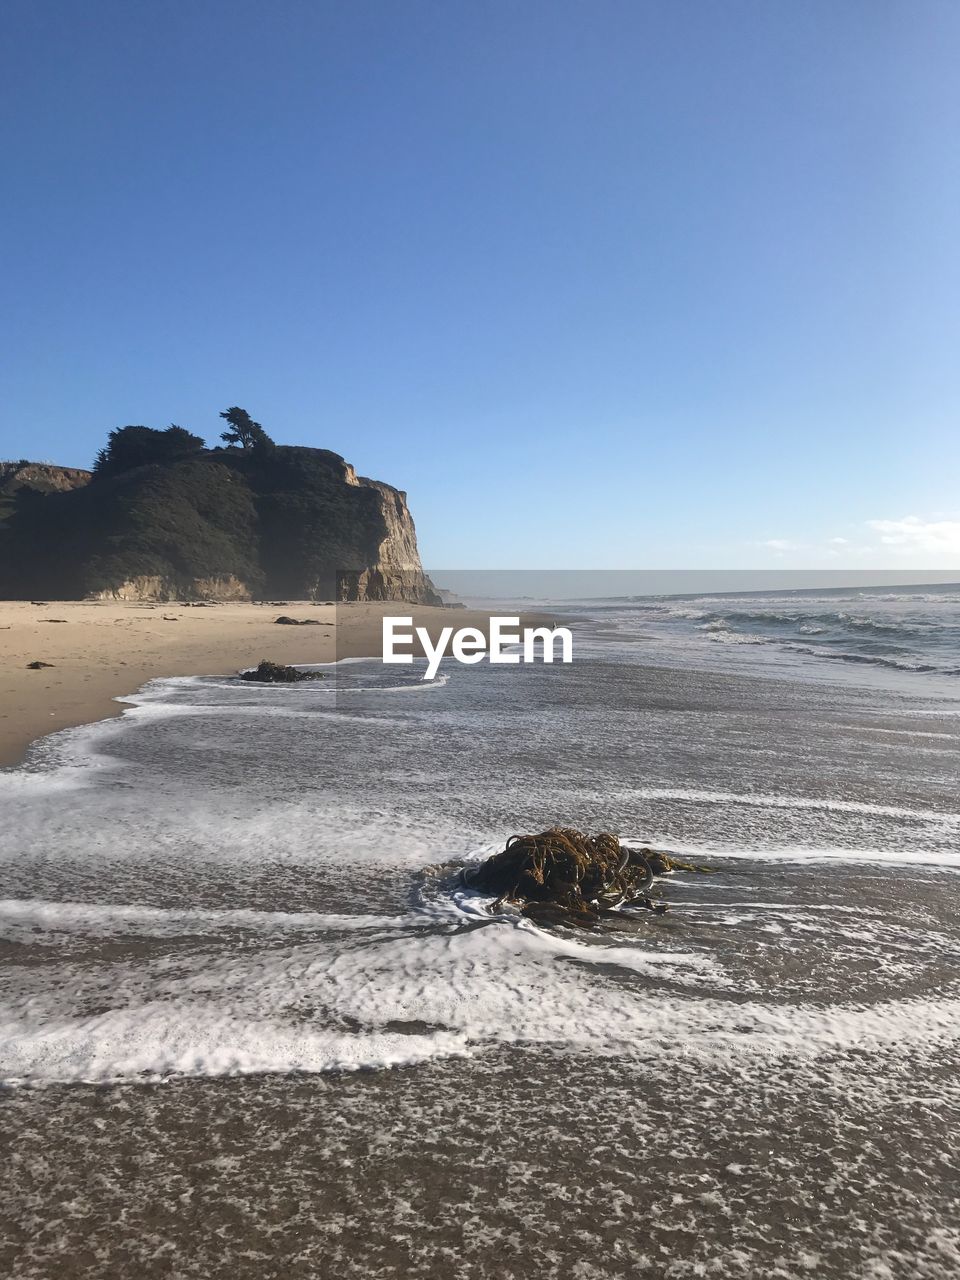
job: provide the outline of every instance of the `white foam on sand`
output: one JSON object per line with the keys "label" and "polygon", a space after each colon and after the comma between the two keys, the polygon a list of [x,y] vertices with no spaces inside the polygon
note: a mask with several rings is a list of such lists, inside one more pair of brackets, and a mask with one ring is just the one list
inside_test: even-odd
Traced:
{"label": "white foam on sand", "polygon": [[828,797],[816,797],[755,793],[751,792],[741,793],[680,788],[637,788],[621,794],[644,800],[670,800],[700,804],[715,804],[798,810],[821,810],[829,812],[866,815],[908,820],[954,827],[960,825],[960,814],[907,808],[902,806],[892,806]]}
{"label": "white foam on sand", "polygon": [[960,734],[902,729],[894,729],[874,726],[864,723],[859,724],[836,724],[837,729],[856,732],[865,732],[896,736],[897,737],[913,737],[954,741],[960,741]]}
{"label": "white foam on sand", "polygon": [[897,866],[927,866],[947,869],[960,868],[960,851],[937,849],[910,851],[839,846],[762,845],[752,846],[740,842],[734,845],[685,843],[672,840],[666,835],[661,839],[647,831],[643,833],[622,833],[623,842],[632,845],[647,845],[661,850],[672,856],[707,865],[714,859],[804,863],[824,863],[837,862]]}
{"label": "white foam on sand", "polygon": [[[548,934],[522,918],[413,938],[389,931],[345,944],[307,942],[275,949],[199,955],[188,966],[184,958],[101,965],[93,976],[61,965],[39,999],[28,987],[0,1012],[0,1076],[9,1083],[92,1081],[275,1072],[307,1072],[389,1066],[454,1055],[476,1055],[500,1045],[545,1045],[637,1063],[692,1055],[706,1064],[756,1061],[758,1056],[804,1058],[839,1049],[936,1051],[960,1035],[960,1001],[949,997],[821,1006],[727,1000],[710,988],[716,963],[702,954],[588,944]],[[671,983],[670,977],[692,970],[700,977],[700,994]]]}
{"label": "white foam on sand", "polygon": [[155,937],[214,932],[227,929],[274,930],[357,930],[418,927],[423,925],[423,915],[390,916],[386,915],[272,911],[239,908],[231,909],[158,908],[142,905],[57,902],[38,899],[0,899],[0,937],[10,936],[11,931],[39,928],[46,931],[104,935],[126,934]]}
{"label": "white foam on sand", "polygon": [[[487,916],[473,894],[443,892],[408,912],[391,879],[458,853],[466,842],[464,812],[491,843],[471,855],[478,858],[502,846],[499,817],[407,801],[437,780],[400,738],[375,788],[349,789],[339,759],[365,761],[369,717],[350,717],[352,725],[316,755],[303,752],[299,764],[311,785],[288,793],[284,734],[273,737],[277,756],[262,754],[265,780],[254,769],[244,787],[248,722],[220,738],[222,719],[198,734],[197,716],[310,714],[327,699],[271,691],[244,702],[216,691],[208,707],[189,702],[203,680],[157,681],[120,720],[60,735],[40,759],[46,769],[0,777],[13,797],[11,829],[0,859],[11,874],[30,863],[29,898],[0,900],[0,934],[13,944],[0,1010],[0,1079],[15,1082],[92,1081],[379,1067],[489,1051],[501,1045],[546,1045],[630,1063],[683,1059],[753,1065],[761,1058],[799,1059],[838,1049],[933,1052],[957,1038],[960,1007],[950,988],[898,1001],[814,1004],[818,995],[767,969],[760,1000],[705,950],[585,942],[541,930],[516,915]],[[195,908],[189,895],[214,871],[248,875],[252,866],[279,878],[292,865],[295,884],[314,884],[302,871],[340,874],[344,866],[389,870],[382,893],[386,914]],[[935,845],[934,831],[955,832],[960,815],[841,798],[653,787],[619,793],[643,801],[667,800],[663,820],[691,805],[821,811],[851,815],[860,841],[884,840],[882,819],[912,823],[918,842]],[[703,864],[722,858],[960,866],[956,840],[945,838],[943,851],[872,848],[684,844],[648,829],[625,839],[666,849]],[[103,789],[92,787],[67,805],[37,805],[32,796],[85,785],[98,777],[97,745],[134,729],[151,748],[110,765]],[[186,905],[174,908],[76,901],[109,881],[111,893],[134,897],[153,884],[158,865]],[[183,734],[168,732],[164,720],[186,714]],[[225,940],[227,929],[260,935]],[[405,692],[432,687],[416,681]]]}

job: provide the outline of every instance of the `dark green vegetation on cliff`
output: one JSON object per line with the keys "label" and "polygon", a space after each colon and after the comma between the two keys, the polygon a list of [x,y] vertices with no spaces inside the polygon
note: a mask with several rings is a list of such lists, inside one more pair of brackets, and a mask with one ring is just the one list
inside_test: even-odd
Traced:
{"label": "dark green vegetation on cliff", "polygon": [[413,523],[401,490],[357,476],[341,456],[327,450],[277,445],[240,409],[226,411],[231,441],[241,425],[241,446],[206,450],[202,439],[176,426],[162,432],[135,426],[112,432],[91,473],[37,464],[0,464],[0,595],[10,599],[41,595],[64,599],[106,594],[152,599],[199,596],[241,598],[275,595],[324,599],[402,599],[432,603],[435,592],[421,570]]}

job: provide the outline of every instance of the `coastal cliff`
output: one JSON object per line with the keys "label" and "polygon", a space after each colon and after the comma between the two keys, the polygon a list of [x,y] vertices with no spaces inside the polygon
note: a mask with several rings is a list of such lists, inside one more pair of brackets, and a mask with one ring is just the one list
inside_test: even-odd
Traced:
{"label": "coastal cliff", "polygon": [[92,472],[84,469],[63,467],[47,463],[36,463],[25,460],[15,461],[0,461],[0,523],[15,511],[18,493],[24,490],[43,494],[68,491],[86,485],[92,477]]}
{"label": "coastal cliff", "polygon": [[[28,463],[0,464],[0,596],[9,599],[35,597],[165,600],[178,599],[244,600],[278,596],[323,600],[396,600],[438,605],[441,599],[423,571],[405,493],[385,483],[362,477],[339,455],[327,450],[293,446],[206,449],[200,439],[182,431],[171,452],[170,433],[127,427],[111,437],[113,453],[104,449],[93,472]],[[135,457],[157,458],[129,466],[131,450],[121,451],[124,433],[137,433]],[[164,438],[162,450],[150,437]]]}

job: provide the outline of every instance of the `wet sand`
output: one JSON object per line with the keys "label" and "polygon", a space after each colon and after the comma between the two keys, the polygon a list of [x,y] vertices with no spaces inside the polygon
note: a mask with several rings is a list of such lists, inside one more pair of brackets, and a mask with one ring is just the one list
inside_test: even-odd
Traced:
{"label": "wet sand", "polygon": [[[233,673],[266,657],[284,663],[314,663],[381,653],[381,619],[386,615],[414,616],[416,625],[426,626],[434,637],[443,625],[487,627],[488,613],[414,606],[399,602],[319,605],[313,602],[287,602],[277,605],[230,602],[206,606],[125,602],[46,602],[0,601],[0,767],[18,764],[30,743],[46,733],[120,714],[124,706],[115,700],[134,693],[148,680],[167,676]],[[283,614],[320,623],[309,627],[277,626],[274,619]],[[49,668],[28,670],[32,661],[49,662]]]}
{"label": "wet sand", "polygon": [[[919,702],[865,691],[606,662],[602,656],[567,669],[462,667],[427,691],[357,692],[383,674],[345,666],[334,703],[322,686],[252,689],[201,681],[152,691],[147,713],[46,745],[28,773],[1,778],[7,834],[2,844],[4,973],[0,1129],[10,1186],[0,1203],[0,1273],[19,1280],[144,1280],[193,1276],[207,1280],[542,1280],[759,1280],[941,1280],[960,1275],[958,1001],[956,719]],[[715,867],[709,878],[676,873],[656,886],[670,911],[597,936],[528,928],[457,906],[456,862],[554,817],[633,835]]]}
{"label": "wet sand", "polygon": [[[442,1063],[402,1070],[311,1077],[173,1081],[163,1084],[11,1091],[0,1106],[0,1132],[16,1153],[11,1193],[0,1207],[0,1260],[18,1280],[197,1277],[393,1280],[584,1280],[807,1277],[945,1280],[956,1275],[955,1173],[916,1132],[956,1122],[956,1088],[947,1066],[923,1070],[924,1091],[905,1099],[872,1063],[837,1056],[799,1087],[781,1077],[744,1080],[734,1067],[687,1068],[641,1080],[611,1064],[505,1049],[468,1070]],[[858,1089],[835,1091],[844,1070],[855,1070],[881,1106],[866,1143]]]}

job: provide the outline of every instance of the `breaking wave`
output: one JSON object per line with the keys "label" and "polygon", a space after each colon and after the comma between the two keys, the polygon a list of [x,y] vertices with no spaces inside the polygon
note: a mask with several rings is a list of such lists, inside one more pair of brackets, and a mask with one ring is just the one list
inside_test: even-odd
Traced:
{"label": "breaking wave", "polygon": [[942,678],[949,682],[960,676],[960,588],[945,588],[942,592],[869,593],[841,596],[835,594],[771,593],[767,596],[707,596],[690,599],[649,599],[600,608],[605,623],[645,641],[649,660],[649,641],[663,640],[672,645],[671,661],[681,650],[706,659],[727,650],[727,662],[737,659],[742,667],[752,650],[759,662],[774,663],[777,675],[784,675],[791,658],[797,671],[814,663],[828,680],[830,667],[892,672],[909,678]]}

